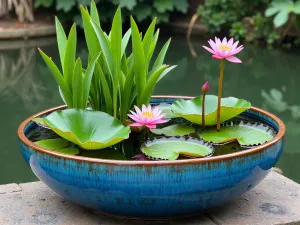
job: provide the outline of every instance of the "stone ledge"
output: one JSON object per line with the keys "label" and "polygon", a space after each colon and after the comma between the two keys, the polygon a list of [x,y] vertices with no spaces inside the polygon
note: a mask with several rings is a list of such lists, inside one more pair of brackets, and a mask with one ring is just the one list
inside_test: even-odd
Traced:
{"label": "stone ledge", "polygon": [[0,224],[49,224],[53,225],[58,224],[94,224],[109,225],[126,224],[130,225],[147,224],[151,225],[160,224],[172,224],[177,225],[181,224],[194,225],[198,224],[205,225],[262,225],[285,224],[300,224],[300,185],[272,171],[257,187],[239,199],[233,202],[218,208],[214,209],[207,213],[196,217],[175,220],[161,221],[142,221],[121,219],[109,217],[91,210],[81,207],[63,199],[47,187],[41,182],[36,182],[20,184],[16,184],[0,185]]}

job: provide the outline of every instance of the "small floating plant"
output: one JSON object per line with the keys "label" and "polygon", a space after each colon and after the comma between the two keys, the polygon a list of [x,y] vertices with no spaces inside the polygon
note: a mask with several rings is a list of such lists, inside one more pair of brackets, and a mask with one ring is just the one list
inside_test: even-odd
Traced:
{"label": "small floating plant", "polygon": [[[35,141],[35,144],[45,149],[59,153],[106,159],[127,160],[179,160],[189,158],[212,157],[216,154],[226,154],[228,148],[238,151],[243,151],[254,146],[260,145],[272,140],[276,133],[275,129],[264,123],[247,119],[241,115],[251,107],[251,103],[247,100],[230,97],[222,98],[222,94],[225,60],[234,63],[243,63],[235,55],[245,48],[232,38],[228,40],[216,38],[208,41],[210,47],[202,47],[213,54],[211,58],[220,60],[220,69],[218,95],[207,95],[209,88],[208,81],[201,87],[202,95],[189,99],[180,99],[170,103],[151,103],[151,97],[157,83],[176,67],[163,64],[171,40],[167,41],[154,58],[157,43],[159,36],[159,29],[155,29],[156,19],[154,19],[144,34],[140,32],[134,19],[130,17],[130,29],[125,32],[123,37],[121,9],[119,7],[114,16],[110,32],[106,32],[102,29],[97,11],[92,1],[90,12],[85,8],[81,6],[81,11],[86,42],[89,54],[89,59],[87,68],[83,70],[80,58],[76,58],[76,48],[77,42],[76,27],[74,23],[67,37],[58,19],[56,19],[57,39],[61,65],[57,65],[43,51],[39,50],[42,57],[52,73],[59,87],[59,93],[68,108],[55,111],[44,117],[32,119],[38,128],[30,139]],[[53,138],[36,135],[42,130],[47,133],[53,133]],[[130,38],[132,49],[128,49]]]}

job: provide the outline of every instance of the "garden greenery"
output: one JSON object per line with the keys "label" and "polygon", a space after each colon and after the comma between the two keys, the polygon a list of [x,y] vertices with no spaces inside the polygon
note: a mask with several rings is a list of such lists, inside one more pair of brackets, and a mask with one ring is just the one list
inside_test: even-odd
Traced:
{"label": "garden greenery", "polygon": [[[189,5],[188,0],[149,0],[145,1],[135,0],[94,0],[97,5],[103,22],[107,22],[112,20],[114,15],[115,9],[119,6],[121,6],[124,17],[128,19],[129,15],[133,15],[139,22],[152,19],[157,16],[158,22],[168,22],[171,14],[175,12],[183,13],[187,13]],[[80,5],[83,5],[85,7],[89,6],[90,0],[47,0],[35,0],[34,5],[36,9],[41,7],[46,8],[55,9],[57,16],[63,21],[75,21],[78,25],[82,26],[82,22],[80,14]]]}
{"label": "garden greenery", "polygon": [[[75,60],[76,52],[76,24],[73,25],[67,38],[60,22],[56,19],[57,38],[62,68],[62,73],[48,56],[40,50],[42,56],[51,71],[59,86],[63,99],[69,108],[76,108],[85,109],[88,102],[93,110],[103,111],[123,121],[127,120],[127,114],[134,104],[140,107],[144,104],[149,104],[151,96],[158,81],[162,78],[175,67],[164,64],[164,59],[171,40],[167,41],[160,51],[156,59],[152,58],[159,35],[159,30],[155,30],[156,19],[154,19],[144,35],[141,34],[133,18],[131,16],[131,27],[122,37],[122,22],[121,9],[118,8],[113,19],[111,30],[108,34],[102,30],[97,9],[96,4],[92,2],[90,12],[81,5],[81,9],[84,31],[89,52],[89,60],[87,69],[83,71],[80,59]],[[126,49],[131,36],[132,42],[132,52],[128,55]]]}
{"label": "garden greenery", "polygon": [[[291,29],[298,28],[297,16],[300,12],[300,1],[295,1],[289,0],[285,1],[281,0],[254,0],[250,3],[249,1],[235,0],[221,0],[222,4],[221,5],[219,0],[206,0],[204,4],[199,6],[198,12],[201,22],[207,26],[209,32],[213,34],[228,32],[230,36],[234,37],[237,39],[244,39],[249,42],[260,40],[264,40],[269,46],[280,42],[287,36]],[[280,27],[283,29],[276,29]]]}

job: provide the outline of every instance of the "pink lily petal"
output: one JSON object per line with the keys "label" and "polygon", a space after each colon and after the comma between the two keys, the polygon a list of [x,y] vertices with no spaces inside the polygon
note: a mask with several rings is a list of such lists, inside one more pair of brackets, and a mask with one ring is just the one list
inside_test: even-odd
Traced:
{"label": "pink lily petal", "polygon": [[226,45],[227,43],[227,39],[228,38],[224,37],[222,43],[222,45]]}
{"label": "pink lily petal", "polygon": [[231,46],[232,46],[234,39],[232,38],[228,41],[228,45]]}
{"label": "pink lily petal", "polygon": [[130,126],[137,127],[144,126],[144,124],[140,123],[134,123],[129,125]]}
{"label": "pink lily petal", "polygon": [[164,119],[160,119],[154,122],[157,124],[160,124],[168,122],[169,120]]}
{"label": "pink lily petal", "polygon": [[213,51],[216,51],[217,47],[215,43],[211,40],[208,41],[208,42],[211,47]]}
{"label": "pink lily petal", "polygon": [[224,58],[218,55],[212,55],[212,58],[215,59],[221,59]]}
{"label": "pink lily petal", "polygon": [[211,49],[205,46],[201,46],[208,51],[213,54],[216,54],[214,53],[216,52]]}
{"label": "pink lily petal", "polygon": [[237,54],[238,53],[244,49],[243,45],[242,45],[236,49],[232,52],[230,53],[233,55]]}
{"label": "pink lily petal", "polygon": [[133,120],[138,122],[142,122],[139,120],[141,119],[135,116],[136,115],[128,114],[128,118],[129,117]]}
{"label": "pink lily petal", "polygon": [[229,56],[231,57],[226,57],[226,61],[227,60],[234,63],[242,63],[242,61],[236,57],[234,56]]}
{"label": "pink lily petal", "polygon": [[137,114],[140,115],[142,115],[142,113],[140,109],[136,106],[134,106],[135,109]]}
{"label": "pink lily petal", "polygon": [[142,108],[142,112],[145,111],[147,111],[147,108],[143,103]]}
{"label": "pink lily petal", "polygon": [[151,129],[155,129],[156,127],[156,125],[154,124],[145,124],[145,126]]}

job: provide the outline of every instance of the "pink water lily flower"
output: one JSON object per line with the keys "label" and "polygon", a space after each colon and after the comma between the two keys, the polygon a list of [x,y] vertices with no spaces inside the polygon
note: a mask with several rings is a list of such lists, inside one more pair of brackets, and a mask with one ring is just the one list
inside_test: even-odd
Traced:
{"label": "pink water lily flower", "polygon": [[167,114],[162,113],[162,111],[160,108],[156,107],[152,109],[150,104],[147,108],[145,105],[142,105],[142,111],[136,106],[134,106],[136,112],[130,111],[133,114],[128,114],[128,115],[131,119],[135,121],[135,123],[128,125],[131,126],[145,126],[151,129],[155,129],[157,124],[160,124],[168,122],[168,120],[162,118]]}
{"label": "pink water lily flower", "polygon": [[239,41],[236,41],[234,44],[234,40],[232,37],[227,43],[227,38],[225,37],[222,42],[219,38],[215,37],[215,43],[213,40],[209,40],[208,42],[211,48],[204,46],[202,47],[214,55],[211,56],[213,57],[211,58],[218,59],[225,59],[231,62],[236,63],[242,63],[242,61],[238,58],[234,56],[236,54],[240,52],[244,48],[243,45],[242,45],[238,47],[237,48]]}

